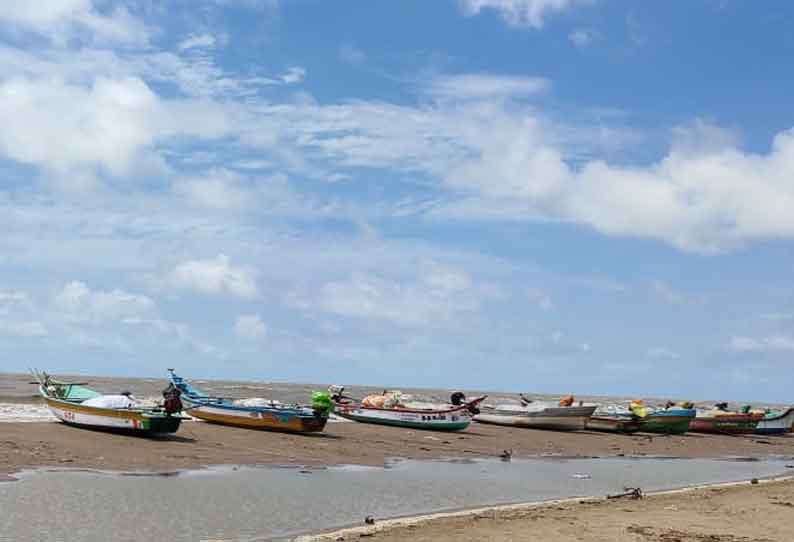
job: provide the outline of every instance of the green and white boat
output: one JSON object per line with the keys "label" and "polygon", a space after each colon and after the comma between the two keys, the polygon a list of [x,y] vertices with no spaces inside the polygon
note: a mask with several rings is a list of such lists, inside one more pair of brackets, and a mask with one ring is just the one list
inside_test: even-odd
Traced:
{"label": "green and white boat", "polygon": [[59,381],[44,372],[32,371],[38,385],[40,393],[53,415],[63,423],[73,426],[147,436],[172,433],[177,431],[183,418],[179,414],[182,408],[179,393],[172,390],[164,392],[164,405],[156,407],[145,407],[138,404],[129,394],[105,395],[86,387],[85,383]]}

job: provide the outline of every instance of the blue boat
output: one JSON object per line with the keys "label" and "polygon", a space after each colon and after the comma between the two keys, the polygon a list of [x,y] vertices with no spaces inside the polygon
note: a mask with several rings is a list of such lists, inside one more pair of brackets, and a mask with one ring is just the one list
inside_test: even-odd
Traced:
{"label": "blue boat", "polygon": [[184,406],[184,413],[207,422],[238,427],[285,432],[305,433],[322,431],[326,425],[332,405],[329,396],[323,393],[315,393],[312,406],[292,405],[283,405],[278,403],[258,404],[251,404],[226,398],[212,397],[193,387],[184,379],[175,374],[173,370],[169,369],[170,379],[174,386],[182,392],[181,399]]}

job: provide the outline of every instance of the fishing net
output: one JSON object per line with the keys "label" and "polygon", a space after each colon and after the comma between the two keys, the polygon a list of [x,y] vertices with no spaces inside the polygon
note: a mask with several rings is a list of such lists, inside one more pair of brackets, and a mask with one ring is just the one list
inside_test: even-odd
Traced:
{"label": "fishing net", "polygon": [[323,413],[328,413],[333,409],[333,404],[330,393],[316,391],[312,393],[312,408],[316,411]]}

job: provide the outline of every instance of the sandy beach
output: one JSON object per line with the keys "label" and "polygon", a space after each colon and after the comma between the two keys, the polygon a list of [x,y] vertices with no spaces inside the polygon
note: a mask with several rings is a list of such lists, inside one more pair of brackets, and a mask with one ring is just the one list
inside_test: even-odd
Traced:
{"label": "sandy beach", "polygon": [[794,480],[770,481],[755,485],[748,483],[651,495],[641,500],[625,499],[593,499],[550,503],[537,506],[523,505],[502,507],[431,517],[387,521],[370,527],[359,527],[327,534],[300,538],[302,542],[335,542],[364,539],[391,542],[410,540],[416,542],[464,542],[468,541],[515,542],[572,542],[576,541],[599,542],[790,542],[794,536]]}
{"label": "sandy beach", "polygon": [[418,431],[356,423],[330,423],[324,435],[300,435],[240,429],[198,422],[186,422],[175,436],[152,439],[74,428],[53,421],[49,423],[0,423],[0,476],[6,476],[25,468],[50,467],[161,471],[224,464],[296,464],[315,465],[340,464],[382,465],[390,457],[420,459],[497,457],[503,450],[511,450],[515,458],[548,455],[577,457],[634,456],[657,456],[691,458],[734,457],[754,458],[775,457],[794,458],[794,437],[728,436],[692,434],[669,436],[644,434],[620,435],[583,431],[570,433],[473,424],[465,431],[457,433]]}

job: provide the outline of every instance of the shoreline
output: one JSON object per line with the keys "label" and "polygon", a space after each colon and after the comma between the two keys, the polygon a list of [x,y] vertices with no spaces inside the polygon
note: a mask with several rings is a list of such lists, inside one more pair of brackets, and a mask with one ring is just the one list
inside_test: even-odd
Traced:
{"label": "shoreline", "polygon": [[[520,540],[513,536],[515,529],[500,529],[501,524],[509,522],[528,522],[535,528],[532,536],[553,542],[582,539],[563,537],[556,531],[550,536],[538,532],[538,519],[544,519],[553,523],[561,521],[559,512],[574,512],[601,507],[614,517],[621,507],[629,503],[643,502],[643,509],[631,511],[635,520],[653,523],[649,509],[663,505],[665,511],[678,512],[676,505],[666,505],[667,501],[680,496],[705,501],[710,493],[721,492],[724,500],[741,502],[739,491],[781,490],[788,498],[794,497],[794,475],[781,475],[768,478],[694,485],[674,489],[646,492],[641,500],[603,496],[578,497],[488,506],[376,520],[375,525],[351,526],[319,533],[297,535],[290,538],[290,542],[341,542],[362,538],[377,537],[378,541],[386,542],[410,539],[414,540],[453,541],[482,539],[479,532],[460,536],[450,529],[451,524],[468,529],[476,525],[479,531],[487,531],[487,540],[511,542]],[[773,539],[737,537],[729,533],[690,533],[674,530],[656,535],[656,530],[663,531],[664,527],[630,525],[626,530],[643,538],[633,540],[692,542],[704,540],[711,542],[774,542]],[[679,529],[689,523],[702,529],[702,521],[680,521],[675,525]],[[776,505],[794,507],[794,501],[771,501]],[[794,519],[781,522],[794,530]],[[725,511],[718,509],[718,516],[725,516]],[[614,540],[594,537],[593,541]],[[623,512],[632,510],[623,508]]]}
{"label": "shoreline", "polygon": [[[419,528],[444,520],[470,520],[484,514],[497,515],[501,513],[517,513],[554,508],[563,505],[583,505],[603,503],[613,503],[618,504],[632,501],[618,498],[613,500],[606,496],[586,496],[536,501],[530,501],[477,507],[407,516],[394,517],[376,521],[375,525],[349,526],[319,533],[303,534],[290,538],[290,542],[338,542],[354,538],[366,538],[399,530]],[[701,484],[671,489],[645,492],[642,500],[682,494],[688,494],[706,490],[725,489],[791,483],[794,487],[794,474],[783,474],[765,478],[757,478],[757,483],[747,480]]]}
{"label": "shoreline", "polygon": [[303,435],[242,429],[200,422],[186,422],[175,435],[153,439],[70,427],[57,422],[0,422],[0,479],[10,479],[9,474],[27,469],[60,467],[91,469],[101,471],[164,472],[227,465],[296,465],[314,466],[343,465],[384,466],[390,458],[426,460],[496,458],[505,450],[512,450],[513,458],[602,458],[613,457],[636,458],[704,458],[733,460],[778,459],[794,461],[794,434],[776,437],[708,435],[692,434],[673,436],[644,434],[622,435],[586,431],[564,432],[474,424],[462,432],[444,432],[413,430],[349,422],[329,424],[324,434]]}

